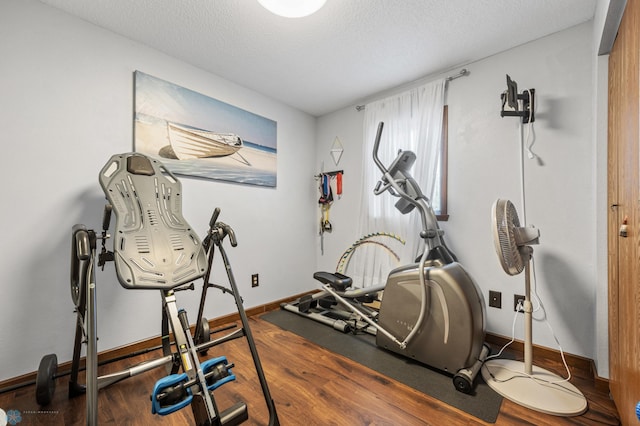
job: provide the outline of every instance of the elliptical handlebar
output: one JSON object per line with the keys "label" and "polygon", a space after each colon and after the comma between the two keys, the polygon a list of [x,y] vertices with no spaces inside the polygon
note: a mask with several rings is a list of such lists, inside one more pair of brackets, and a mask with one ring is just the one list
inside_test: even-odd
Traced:
{"label": "elliptical handlebar", "polygon": [[[383,173],[385,175],[389,172],[379,158],[378,155],[379,146],[384,125],[384,122],[380,122],[378,127],[374,144],[373,153],[373,159],[375,163],[378,167]],[[379,184],[375,187],[377,188],[381,185]]]}
{"label": "elliptical handlebar", "polygon": [[[436,217],[431,208],[426,197],[422,193],[417,183],[409,173],[409,168],[413,166],[416,159],[415,153],[408,151],[400,151],[388,170],[379,158],[378,153],[384,122],[379,122],[373,149],[373,158],[375,163],[384,175],[374,189],[374,194],[379,195],[388,190],[392,195],[402,198],[395,206],[404,214],[417,207],[421,217],[423,229],[419,236],[425,241],[426,246],[418,264],[418,271],[421,293],[421,305],[419,315],[415,325],[402,342],[381,327],[377,329],[389,337],[404,349],[418,332],[427,310],[427,301],[426,287],[430,286],[438,296],[444,317],[444,343],[447,343],[449,335],[449,318],[448,309],[443,291],[439,284],[426,279],[425,265],[431,250],[435,247],[442,245]],[[411,186],[411,195],[404,187]]]}
{"label": "elliptical handlebar", "polygon": [[[413,152],[400,150],[397,157],[388,168],[383,164],[378,155],[379,148],[384,122],[380,122],[378,127],[373,149],[373,160],[383,175],[376,185],[373,191],[375,195],[379,195],[389,190],[392,195],[404,199],[408,203],[414,206],[418,206],[418,199],[424,198],[417,184],[408,172],[408,168],[412,166],[416,158]],[[404,189],[408,184],[413,188],[410,192]]]}
{"label": "elliptical handlebar", "polygon": [[378,153],[383,129],[384,125],[384,122],[380,122],[377,129],[376,136],[373,149],[373,159],[375,163],[382,173],[383,175],[381,179],[377,183],[373,191],[375,195],[379,195],[392,188],[399,190],[394,180],[389,171],[379,158]]}

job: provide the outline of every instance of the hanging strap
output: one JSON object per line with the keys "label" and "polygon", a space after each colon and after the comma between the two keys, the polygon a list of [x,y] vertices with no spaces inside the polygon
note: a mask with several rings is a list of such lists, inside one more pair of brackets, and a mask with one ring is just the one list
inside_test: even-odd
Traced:
{"label": "hanging strap", "polygon": [[333,194],[332,189],[330,183],[330,176],[323,173],[320,177],[321,179],[320,188],[321,195],[318,201],[321,208],[321,212],[320,235],[324,232],[332,232],[332,226],[329,220],[329,210],[331,205],[333,201]]}
{"label": "hanging strap", "polygon": [[321,207],[322,211],[321,228],[321,232],[331,232],[332,230],[332,225],[330,221],[329,220],[329,216],[330,204],[323,204]]}
{"label": "hanging strap", "polygon": [[333,203],[333,194],[330,183],[330,176],[326,174],[322,174],[321,176],[320,191],[321,195],[318,201],[321,205]]}

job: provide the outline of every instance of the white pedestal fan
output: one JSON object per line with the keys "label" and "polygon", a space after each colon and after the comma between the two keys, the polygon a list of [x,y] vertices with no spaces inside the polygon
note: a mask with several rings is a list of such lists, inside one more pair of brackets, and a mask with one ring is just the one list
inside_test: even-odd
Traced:
{"label": "white pedestal fan", "polygon": [[521,227],[515,208],[510,201],[498,199],[493,205],[492,214],[495,247],[502,266],[507,274],[516,275],[525,270],[525,290],[524,313],[525,321],[524,362],[506,359],[495,359],[486,361],[482,368],[482,377],[490,387],[504,397],[518,404],[537,411],[560,416],[570,416],[579,415],[586,411],[587,403],[583,394],[573,385],[559,376],[544,369],[533,365],[532,360],[532,310],[530,280],[530,263],[533,251],[531,244],[538,244],[539,230],[532,227]]}

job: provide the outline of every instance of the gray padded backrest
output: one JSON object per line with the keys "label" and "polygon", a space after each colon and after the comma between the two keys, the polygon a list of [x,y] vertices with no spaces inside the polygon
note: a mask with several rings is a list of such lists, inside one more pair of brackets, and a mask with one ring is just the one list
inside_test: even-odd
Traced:
{"label": "gray padded backrest", "polygon": [[118,279],[123,287],[127,288],[168,290],[202,277],[207,268],[206,256],[200,240],[182,216],[181,183],[158,161],[137,153],[113,155],[100,172],[99,181],[116,216],[114,239],[114,257]]}

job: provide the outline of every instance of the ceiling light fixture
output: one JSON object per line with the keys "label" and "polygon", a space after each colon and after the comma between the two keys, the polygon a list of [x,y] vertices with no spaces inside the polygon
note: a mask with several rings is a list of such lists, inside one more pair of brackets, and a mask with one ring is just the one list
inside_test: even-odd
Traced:
{"label": "ceiling light fixture", "polygon": [[257,0],[264,8],[277,15],[289,18],[295,18],[308,16],[316,12],[325,4],[326,0]]}

